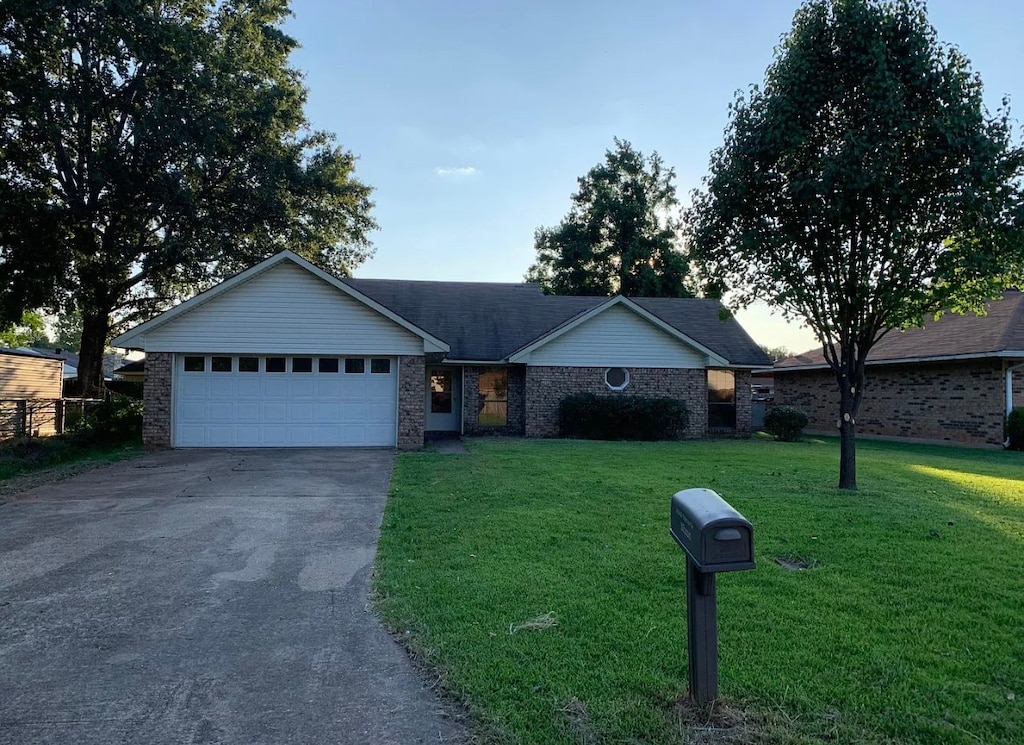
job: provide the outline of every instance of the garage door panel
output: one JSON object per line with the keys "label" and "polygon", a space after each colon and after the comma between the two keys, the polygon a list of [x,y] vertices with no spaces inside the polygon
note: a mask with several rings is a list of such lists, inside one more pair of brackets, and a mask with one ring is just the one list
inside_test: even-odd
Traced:
{"label": "garage door panel", "polygon": [[[393,359],[390,374],[372,374],[369,358],[365,360],[364,373],[346,373],[343,359],[338,372],[322,372],[314,359],[313,372],[266,373],[266,356],[260,359],[259,372],[240,372],[237,359],[233,360],[232,372],[212,372],[211,358],[207,356],[206,371],[185,373],[179,356],[175,374],[175,445],[189,447],[245,446],[258,447],[365,445],[394,446],[396,434],[397,386],[397,364]],[[286,369],[290,371],[293,363],[289,360]]]}

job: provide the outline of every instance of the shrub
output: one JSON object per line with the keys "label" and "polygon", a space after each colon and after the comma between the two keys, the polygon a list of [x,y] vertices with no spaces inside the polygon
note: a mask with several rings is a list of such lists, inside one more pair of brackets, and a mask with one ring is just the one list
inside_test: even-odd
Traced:
{"label": "shrub", "polygon": [[73,423],[68,425],[68,430],[77,440],[93,442],[122,442],[141,438],[143,417],[143,404],[141,400],[118,396],[114,396],[109,400],[86,409],[83,416]]}
{"label": "shrub", "polygon": [[1014,408],[1007,417],[1006,426],[1006,433],[1008,440],[1008,448],[1012,450],[1024,450],[1024,408]]}
{"label": "shrub", "polygon": [[559,431],[562,436],[586,439],[615,440],[664,440],[679,439],[683,437],[689,422],[688,410],[683,402],[678,399],[635,396],[600,396],[588,393],[579,393],[567,396],[561,400],[559,407]]}
{"label": "shrub", "polygon": [[790,406],[775,406],[768,410],[765,417],[764,429],[778,441],[791,442],[797,440],[809,421],[808,416],[803,410]]}

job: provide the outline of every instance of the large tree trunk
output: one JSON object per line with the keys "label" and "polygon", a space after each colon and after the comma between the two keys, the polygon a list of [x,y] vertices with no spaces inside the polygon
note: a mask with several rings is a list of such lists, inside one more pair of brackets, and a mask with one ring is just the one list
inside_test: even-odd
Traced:
{"label": "large tree trunk", "polygon": [[840,393],[840,407],[838,425],[840,437],[840,462],[839,489],[857,490],[856,461],[856,445],[855,441],[856,425],[856,417],[861,398],[861,388],[863,384],[863,374],[854,374],[854,381],[846,375],[837,375]]}
{"label": "large tree trunk", "polygon": [[80,360],[78,371],[79,392],[85,397],[101,397],[103,389],[103,360],[109,328],[109,315],[102,312],[82,311],[83,326],[81,344],[79,352]]}

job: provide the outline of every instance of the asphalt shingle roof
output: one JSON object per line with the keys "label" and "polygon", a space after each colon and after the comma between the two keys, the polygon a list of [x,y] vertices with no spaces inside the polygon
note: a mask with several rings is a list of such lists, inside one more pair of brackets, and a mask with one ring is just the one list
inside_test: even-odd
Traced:
{"label": "asphalt shingle roof", "polygon": [[[343,282],[450,345],[449,359],[482,361],[501,360],[581,314],[607,301],[607,297],[544,295],[538,285],[527,284],[419,281],[346,278]],[[710,299],[629,298],[646,310],[735,365],[770,366],[771,362],[733,318],[720,318],[721,304]]]}
{"label": "asphalt shingle roof", "polygon": [[[947,313],[937,321],[930,317],[925,319],[924,327],[890,332],[874,346],[868,356],[869,363],[915,359],[942,358],[960,355],[980,356],[1011,351],[1024,351],[1024,293],[1017,290],[1005,291],[1003,298],[987,302],[987,315],[979,316],[972,314],[963,315]],[[780,361],[774,366],[778,370],[826,364],[822,349],[815,349]]]}

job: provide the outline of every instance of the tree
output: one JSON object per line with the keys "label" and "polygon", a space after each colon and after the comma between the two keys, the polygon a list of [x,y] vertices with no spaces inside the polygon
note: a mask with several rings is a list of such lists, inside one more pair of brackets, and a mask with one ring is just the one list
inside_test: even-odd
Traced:
{"label": "tree", "polygon": [[712,154],[709,173],[687,216],[692,258],[736,291],[736,303],[743,306],[758,298],[770,301],[788,317],[806,321],[820,341],[839,388],[840,488],[856,489],[855,438],[856,415],[864,393],[865,363],[872,346],[889,330],[919,324],[924,316],[948,308],[958,311],[982,310],[984,301],[1022,277],[1021,202],[1022,149],[1014,141],[1007,110],[990,115],[983,103],[981,82],[962,53],[938,42],[919,0],[811,0],[802,6],[767,72],[764,87],[736,97],[723,145]]}
{"label": "tree", "polygon": [[786,346],[771,347],[763,344],[758,346],[767,356],[771,358],[774,363],[793,355]]}
{"label": "tree", "polygon": [[678,206],[672,168],[666,168],[657,152],[646,158],[628,142],[615,138],[615,149],[607,151],[604,163],[598,164],[578,181],[579,189],[572,197],[571,211],[556,228],[538,228],[535,235],[536,262],[528,269],[525,280],[542,284],[548,293],[567,295],[610,295],[616,293],[637,296],[689,297],[693,294],[687,285],[689,263],[680,246],[680,222],[673,214]]}
{"label": "tree", "polygon": [[0,331],[0,342],[9,347],[29,346],[49,343],[45,328],[45,322],[42,316],[36,311],[24,311],[18,323],[9,324],[6,329]]}
{"label": "tree", "polygon": [[77,351],[81,341],[83,326],[81,313],[75,310],[58,314],[54,321],[54,329],[55,335],[54,344],[60,349],[72,351]]}
{"label": "tree", "polygon": [[355,157],[335,145],[330,134],[311,130],[303,114],[306,93],[301,75],[287,64],[295,42],[279,28],[289,12],[286,0],[6,0],[0,7],[0,272],[0,321],[16,319],[26,307],[82,314],[80,377],[89,389],[102,385],[102,353],[112,332],[287,246],[334,273],[345,273],[371,255],[367,235],[374,227],[368,188],[353,177]]}

